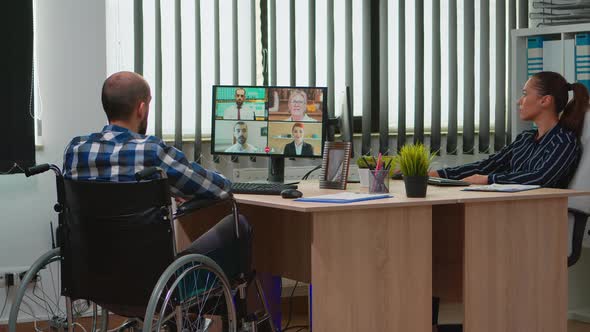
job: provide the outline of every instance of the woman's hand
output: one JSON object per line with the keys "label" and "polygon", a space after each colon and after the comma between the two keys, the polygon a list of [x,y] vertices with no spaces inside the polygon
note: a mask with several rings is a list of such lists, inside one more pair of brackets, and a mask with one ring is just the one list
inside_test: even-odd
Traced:
{"label": "woman's hand", "polygon": [[436,170],[431,170],[428,172],[428,176],[431,177],[440,177],[440,176]]}
{"label": "woman's hand", "polygon": [[488,183],[488,176],[486,175],[475,174],[475,175],[470,176],[462,179],[462,181],[464,181],[468,182],[472,184],[487,185]]}

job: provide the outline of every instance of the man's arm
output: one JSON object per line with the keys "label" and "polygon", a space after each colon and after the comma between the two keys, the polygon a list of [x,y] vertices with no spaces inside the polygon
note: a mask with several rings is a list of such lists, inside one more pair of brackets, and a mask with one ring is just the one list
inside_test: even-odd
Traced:
{"label": "man's arm", "polygon": [[181,196],[199,196],[205,198],[217,198],[221,199],[225,198],[230,194],[231,182],[220,174],[206,169],[194,162],[189,162],[186,158],[183,152],[171,146],[163,145],[158,145],[158,158],[160,162],[160,166],[167,174],[172,188],[171,190],[174,195]]}

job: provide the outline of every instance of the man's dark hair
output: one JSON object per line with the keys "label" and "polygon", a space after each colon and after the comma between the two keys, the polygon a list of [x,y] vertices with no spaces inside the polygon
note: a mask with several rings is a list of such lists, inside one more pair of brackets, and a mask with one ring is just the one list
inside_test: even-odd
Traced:
{"label": "man's dark hair", "polygon": [[109,121],[116,120],[127,120],[135,107],[141,102],[145,102],[149,98],[150,92],[149,86],[141,76],[137,74],[129,72],[120,72],[110,76],[104,83],[102,89],[102,105]]}
{"label": "man's dark hair", "polygon": [[243,125],[246,126],[247,129],[247,125],[246,123],[242,121],[239,121],[235,123],[233,129],[235,132],[235,128],[239,125]]}

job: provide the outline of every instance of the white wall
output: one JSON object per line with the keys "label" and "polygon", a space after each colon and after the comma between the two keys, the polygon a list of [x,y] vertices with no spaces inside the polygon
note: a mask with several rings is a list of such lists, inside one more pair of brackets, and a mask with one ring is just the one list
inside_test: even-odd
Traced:
{"label": "white wall", "polygon": [[[103,1],[87,0],[52,0],[50,1],[38,1],[37,21],[38,70],[43,108],[43,149],[36,152],[37,163],[51,162],[61,165],[62,153],[65,146],[72,137],[100,129],[106,120],[100,102],[100,89],[106,73],[105,5]],[[27,180],[23,174],[4,176],[0,176],[0,210],[2,214],[0,233],[0,271],[17,266],[28,266],[42,253],[50,249],[49,220],[56,222],[56,215],[52,209],[55,199],[54,177],[47,173]],[[4,290],[0,290],[0,308],[4,301]],[[7,311],[0,320],[1,322],[9,316]]]}

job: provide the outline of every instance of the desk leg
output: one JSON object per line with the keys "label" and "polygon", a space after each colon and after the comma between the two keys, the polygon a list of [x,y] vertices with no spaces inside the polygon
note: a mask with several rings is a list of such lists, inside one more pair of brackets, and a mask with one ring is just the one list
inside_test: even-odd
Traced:
{"label": "desk leg", "polygon": [[380,331],[404,331],[421,332],[432,331],[431,320],[432,312],[432,214],[431,206],[316,212],[312,217],[312,265],[311,269],[313,290],[312,304],[313,332]]}
{"label": "desk leg", "polygon": [[465,263],[464,270],[465,332],[499,332],[532,331],[565,332],[567,328],[567,251],[567,198],[555,198],[553,199],[525,200],[465,204]]}

